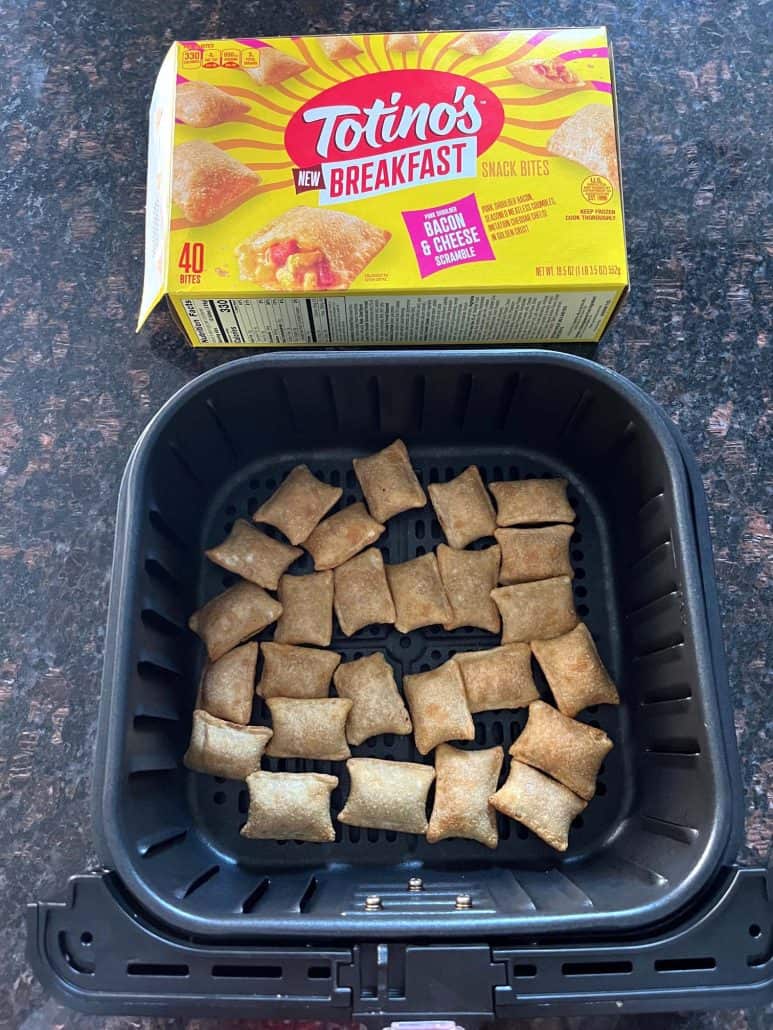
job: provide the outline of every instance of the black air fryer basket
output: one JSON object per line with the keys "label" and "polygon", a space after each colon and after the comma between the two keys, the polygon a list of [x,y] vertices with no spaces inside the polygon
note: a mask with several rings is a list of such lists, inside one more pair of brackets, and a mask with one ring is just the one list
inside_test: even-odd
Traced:
{"label": "black air fryer basket", "polygon": [[[773,891],[764,871],[735,869],[742,806],[702,487],[694,465],[674,427],[642,392],[618,375],[580,358],[537,351],[262,354],[224,365],[181,389],[148,426],[129,460],[120,495],[96,762],[95,821],[102,870],[74,879],[66,903],[30,907],[30,955],[42,980],[72,1006],[98,1012],[238,1013],[383,1023],[443,1016],[474,1022],[533,1011],[606,1011],[744,1004],[769,996],[773,979]],[[575,602],[621,692],[622,706],[589,709],[580,717],[605,729],[615,743],[600,776],[598,795],[574,825],[567,854],[559,856],[518,824],[501,819],[499,849],[340,826],[331,845],[246,840],[238,833],[246,818],[246,785],[188,772],[182,765],[204,650],[185,626],[188,614],[233,581],[202,557],[239,516],[249,516],[299,461],[344,491],[342,505],[359,497],[350,460],[398,437],[405,439],[421,482],[443,481],[476,463],[486,480],[564,475],[577,516],[572,548]],[[348,660],[379,649],[401,673],[427,670],[460,650],[493,646],[497,639],[481,631],[431,629],[407,635],[379,625],[330,644]],[[392,563],[432,550],[443,539],[430,508],[398,515],[378,544]],[[477,745],[508,744],[524,725],[524,711],[476,715]],[[411,738],[386,736],[353,749],[355,754],[420,761]],[[335,771],[341,780],[332,805],[339,811],[349,786],[342,764],[267,759],[267,769]],[[382,900],[373,912],[364,903],[371,894]]]}

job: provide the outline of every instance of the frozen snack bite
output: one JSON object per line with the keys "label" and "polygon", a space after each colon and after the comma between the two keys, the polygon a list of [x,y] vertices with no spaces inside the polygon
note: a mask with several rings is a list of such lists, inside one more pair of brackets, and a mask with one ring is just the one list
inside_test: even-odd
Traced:
{"label": "frozen snack bite", "polygon": [[274,641],[287,644],[308,644],[326,647],[331,643],[333,624],[333,572],[326,571],[300,576],[284,575],[280,580],[278,594],[283,609],[274,632]]}
{"label": "frozen snack bite", "polygon": [[339,696],[350,699],[353,703],[347,720],[346,733],[349,744],[358,745],[370,737],[388,733],[399,735],[408,735],[412,729],[411,719],[396,685],[392,667],[380,652],[339,665],[334,675],[335,688]]}
{"label": "frozen snack bite", "polygon": [[338,818],[340,822],[361,827],[383,829],[422,835],[427,830],[426,805],[429,789],[435,777],[435,770],[430,766],[416,763],[391,761],[368,758],[353,758],[346,762],[351,782],[350,792],[345,805]]}
{"label": "frozen snack bite", "polygon": [[459,667],[452,659],[436,668],[423,673],[405,675],[403,685],[413,723],[416,745],[421,754],[425,755],[440,743],[453,740],[474,740],[475,728],[468,706],[464,686]]}
{"label": "frozen snack bite", "polygon": [[574,629],[553,639],[533,639],[531,646],[560,710],[571,718],[588,706],[598,704],[620,704],[618,692],[600,658],[592,637],[584,623],[580,622]]}
{"label": "frozen snack bite", "polygon": [[259,768],[266,744],[271,739],[272,731],[266,727],[237,725],[215,717],[204,711],[198,709],[193,712],[192,731],[189,745],[183,760],[186,767],[191,770],[231,779],[242,780]]}
{"label": "frozen snack bite", "polygon": [[259,650],[259,645],[255,642],[250,642],[230,651],[204,669],[196,708],[204,710],[213,716],[236,724],[248,724],[252,710],[256,667]]}
{"label": "frozen snack bite", "polygon": [[243,836],[254,839],[297,840],[311,842],[331,842],[335,840],[335,832],[331,821],[330,802],[332,792],[338,784],[338,777],[315,772],[296,773],[258,771],[249,775],[246,780],[250,797],[247,822],[241,831]]}
{"label": "frozen snack bite", "polygon": [[428,489],[433,506],[448,543],[451,547],[462,549],[479,538],[493,535],[497,523],[493,505],[476,466],[469,466],[463,473],[448,482],[429,484]]}
{"label": "frozen snack bite", "polygon": [[278,619],[282,612],[282,605],[262,588],[249,582],[240,582],[218,595],[193,614],[188,621],[189,628],[203,640],[210,660],[215,661],[237,645],[247,640]]}
{"label": "frozen snack bite", "polygon": [[531,668],[531,649],[527,643],[513,643],[486,650],[457,653],[452,659],[460,668],[470,711],[474,713],[491,710],[514,709],[526,706],[539,697],[534,681]]}
{"label": "frozen snack bite", "polygon": [[330,570],[342,564],[378,539],[384,531],[385,527],[369,515],[363,503],[357,502],[322,520],[303,544],[314,560],[315,570]]}
{"label": "frozen snack bite", "polygon": [[395,627],[403,634],[425,626],[445,623],[453,618],[453,612],[446,596],[435,555],[430,553],[405,562],[386,566],[386,573],[396,612]]}
{"label": "frozen snack bite", "polygon": [[345,733],[346,720],[352,705],[351,700],[342,698],[304,699],[276,697],[267,700],[272,722],[273,734],[266,752],[270,757],[302,758],[330,761],[342,760],[349,757],[350,752]]}
{"label": "frozen snack bite", "polygon": [[428,501],[413,469],[407,449],[403,441],[398,439],[382,450],[366,457],[353,459],[354,470],[363,492],[368,509],[375,519],[382,523],[404,511],[424,507]]}
{"label": "frozen snack bite", "polygon": [[375,624],[393,624],[397,615],[387,581],[383,558],[378,548],[369,548],[333,569],[334,585],[334,608],[341,630],[347,637],[368,625]]}
{"label": "frozen snack bite", "polygon": [[274,540],[243,519],[237,519],[227,538],[220,544],[204,552],[210,561],[266,589],[276,590],[281,576],[292,563],[303,554],[302,549]]}
{"label": "frozen snack bite", "polygon": [[534,582],[498,587],[490,593],[501,612],[503,626],[502,643],[527,642],[537,639],[546,639],[559,636],[574,628],[578,621],[573,598],[571,580],[567,575]]}
{"label": "frozen snack bite", "polygon": [[451,630],[466,626],[478,627],[492,633],[498,633],[501,626],[499,611],[490,596],[492,590],[496,587],[500,564],[500,550],[497,545],[478,551],[462,551],[440,544],[437,549],[437,561],[444,589],[452,610],[452,618],[444,623],[444,629]]}
{"label": "frozen snack bite", "polygon": [[342,488],[329,486],[312,474],[307,465],[303,464],[294,467],[274,493],[253,514],[253,522],[269,524],[280,530],[293,545],[303,543],[331,508],[335,505],[342,495]]}
{"label": "frozen snack bite", "polygon": [[497,507],[497,525],[501,527],[526,525],[544,523],[573,523],[576,517],[575,513],[567,498],[567,480],[560,478],[552,479],[533,479],[493,482],[489,484],[489,488],[495,499]]}
{"label": "frozen snack bite", "polygon": [[499,572],[499,583],[505,585],[523,583],[563,576],[573,578],[574,574],[569,555],[569,541],[574,531],[571,525],[556,525],[539,528],[520,529],[516,528],[499,529],[495,530],[495,537],[501,549],[502,560]]}
{"label": "frozen snack bite", "polygon": [[255,193],[261,182],[259,174],[206,140],[191,140],[177,145],[174,150],[172,197],[189,222],[199,224],[213,222]]}
{"label": "frozen snack bite", "polygon": [[309,647],[302,647],[273,642],[264,642],[262,646],[263,666],[261,678],[257,686],[257,693],[264,698],[285,697],[306,699],[327,697],[332,677],[341,660],[341,656],[335,652]]}
{"label": "frozen snack bite", "polygon": [[571,790],[535,769],[513,759],[507,780],[501,788],[491,796],[490,801],[496,809],[511,818],[519,821],[554,849],[562,852],[567,850],[569,830],[573,819],[587,807],[587,802],[575,795]]}
{"label": "frozen snack bite", "polygon": [[427,833],[428,843],[435,843],[448,838],[468,838],[479,842],[490,848],[496,848],[498,841],[496,812],[488,799],[496,790],[503,759],[503,748],[497,747],[476,751],[462,750],[447,744],[440,744],[435,753],[436,782],[434,803]]}

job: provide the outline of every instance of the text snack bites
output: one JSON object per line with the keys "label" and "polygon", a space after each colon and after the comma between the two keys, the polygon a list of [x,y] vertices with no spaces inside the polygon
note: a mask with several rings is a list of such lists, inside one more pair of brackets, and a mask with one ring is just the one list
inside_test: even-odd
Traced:
{"label": "text snack bites", "polygon": [[585,28],[238,39],[174,43],[163,63],[151,105],[144,289],[139,324],[165,295],[190,341],[197,346],[598,341],[628,286],[611,53],[605,28]]}

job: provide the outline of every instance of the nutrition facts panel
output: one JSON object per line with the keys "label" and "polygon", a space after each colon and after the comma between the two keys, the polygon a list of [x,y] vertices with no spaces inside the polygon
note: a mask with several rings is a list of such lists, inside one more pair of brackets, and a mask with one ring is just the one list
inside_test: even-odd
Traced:
{"label": "nutrition facts panel", "polygon": [[304,299],[272,297],[257,299],[226,299],[206,300],[182,299],[181,304],[196,338],[200,344],[225,344],[246,345],[259,343],[269,345],[304,343],[314,343],[316,339],[312,323],[311,302]]}

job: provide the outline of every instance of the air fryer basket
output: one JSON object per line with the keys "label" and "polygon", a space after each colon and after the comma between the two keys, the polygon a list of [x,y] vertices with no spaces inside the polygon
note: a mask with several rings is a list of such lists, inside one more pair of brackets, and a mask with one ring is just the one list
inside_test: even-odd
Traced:
{"label": "air fryer basket", "polygon": [[[182,389],[147,427],[126,469],[116,543],[98,748],[95,806],[101,857],[150,916],[183,933],[232,938],[389,937],[561,933],[640,929],[668,917],[692,900],[716,873],[731,844],[734,800],[721,722],[688,487],[678,446],[660,410],[620,376],[582,359],[544,352],[402,352],[261,355],[226,364]],[[296,462],[306,462],[323,480],[344,486],[343,504],[359,497],[350,458],[382,446],[398,435],[404,437],[423,483],[446,479],[475,462],[486,478],[565,475],[578,516],[572,545],[576,602],[621,690],[622,706],[586,711],[581,718],[603,727],[617,744],[604,766],[598,795],[572,829],[569,852],[559,857],[516,823],[500,822],[501,844],[494,853],[464,840],[428,845],[423,839],[341,826],[332,845],[248,841],[239,836],[248,801],[244,785],[188,772],[181,766],[203,657],[201,645],[184,626],[189,613],[231,581],[201,555],[224,535],[235,517],[251,513]],[[331,645],[348,659],[379,649],[402,674],[435,666],[457,651],[492,646],[497,640],[484,632],[432,629],[403,636],[392,628],[369,627],[349,639],[337,632]],[[430,509],[399,515],[379,542],[392,563],[432,550],[442,538]],[[477,745],[508,744],[524,723],[523,711],[476,715]],[[354,749],[355,754],[418,760],[410,739],[386,737]],[[338,811],[348,788],[344,765],[270,760],[267,768],[334,770],[342,779],[333,806]],[[457,911],[453,900],[461,892],[472,895],[472,909]],[[367,894],[381,895],[381,911],[364,911]],[[426,890],[409,894],[405,883],[417,874]]]}

